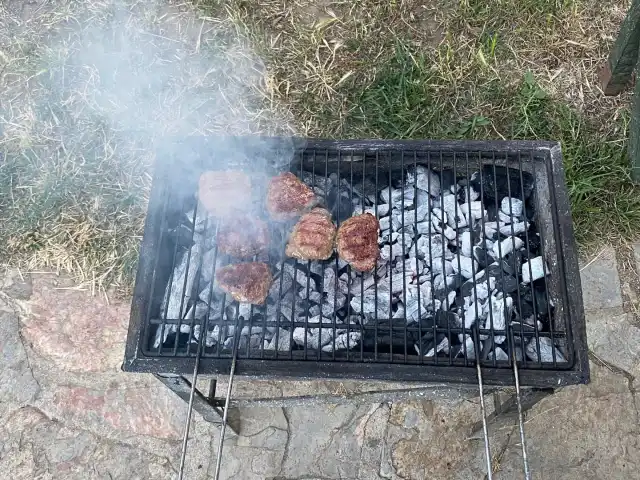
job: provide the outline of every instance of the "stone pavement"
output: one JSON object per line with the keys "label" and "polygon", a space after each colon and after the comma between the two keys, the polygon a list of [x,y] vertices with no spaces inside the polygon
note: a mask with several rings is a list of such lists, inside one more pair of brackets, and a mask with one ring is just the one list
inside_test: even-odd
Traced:
{"label": "stone pavement", "polygon": [[[130,305],[100,296],[92,297],[55,275],[37,275],[23,279],[14,272],[0,277],[0,418],[0,470],[4,479],[167,479],[176,477],[186,405],[151,376],[119,372]],[[486,476],[482,438],[473,432],[481,417],[477,397],[457,390],[429,395],[358,396],[346,402],[344,395],[376,387],[369,384],[349,382],[251,382],[239,379],[234,390],[236,396],[286,396],[313,393],[334,394],[337,401],[304,402],[283,407],[271,405],[241,408],[240,436],[229,435],[225,444],[222,479],[474,479]],[[582,278],[590,348],[592,352],[592,383],[564,389],[536,404],[526,415],[528,453],[534,479],[595,479],[640,478],[640,440],[635,376],[640,372],[640,324],[633,308],[637,299],[637,270],[632,258],[617,261],[614,249],[605,249],[593,262],[583,267]],[[520,437],[512,421],[499,421],[490,427],[496,479],[522,478]],[[185,478],[204,479],[213,477],[218,429],[194,415]]]}

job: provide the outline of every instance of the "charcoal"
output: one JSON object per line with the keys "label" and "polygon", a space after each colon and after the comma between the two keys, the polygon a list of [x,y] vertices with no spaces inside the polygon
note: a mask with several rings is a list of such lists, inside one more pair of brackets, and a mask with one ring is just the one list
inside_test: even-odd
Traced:
{"label": "charcoal", "polygon": [[452,264],[454,272],[461,274],[465,279],[473,278],[475,274],[478,270],[478,265],[476,261],[470,258],[462,256],[457,257],[459,258],[453,260]]}
{"label": "charcoal", "polygon": [[441,186],[440,177],[432,171],[421,165],[417,165],[415,169],[411,169],[407,172],[406,179],[406,183],[410,185],[414,184],[417,188],[427,192],[432,196],[435,197],[439,195],[441,190]]}
{"label": "charcoal", "polygon": [[472,236],[471,232],[467,231],[462,233],[460,238],[461,240],[461,253],[466,257],[472,257]]}
{"label": "charcoal", "polygon": [[518,280],[514,277],[510,275],[504,275],[504,276],[496,278],[496,286],[497,290],[506,294],[514,292],[518,289],[518,284],[519,286]]}
{"label": "charcoal", "polygon": [[532,293],[530,288],[526,287],[526,292],[523,296],[524,300],[530,304],[535,304],[535,309],[538,316],[543,316],[548,314],[549,308],[549,304],[547,299],[547,295],[546,291],[544,287],[535,286]]}
{"label": "charcoal", "polygon": [[369,213],[372,215],[376,216],[378,218],[384,217],[388,215],[391,209],[390,204],[386,203],[384,204],[379,204],[375,207],[372,207],[365,209],[365,213]]}
{"label": "charcoal", "polygon": [[186,313],[189,301],[195,293],[193,288],[197,289],[198,285],[195,285],[202,260],[202,248],[200,244],[196,243],[191,247],[190,251],[185,252],[174,271],[171,283],[167,285],[164,298],[162,312],[164,312],[166,307],[166,319],[182,319]]}
{"label": "charcoal", "polygon": [[444,352],[448,352],[449,346],[448,340],[444,334],[438,333],[435,339],[433,337],[429,337],[421,339],[420,343],[415,345],[416,352],[420,355],[427,357],[432,357],[437,353]]}
{"label": "charcoal", "polygon": [[530,173],[516,169],[506,167],[491,165],[484,165],[481,172],[476,172],[471,176],[470,184],[477,190],[483,192],[485,198],[497,200],[508,196],[511,192],[511,197],[523,200],[527,200],[533,191],[534,179]]}
{"label": "charcoal", "polygon": [[[383,330],[378,328],[377,341],[375,331],[371,330],[367,330],[363,338],[363,349],[366,351],[375,351],[377,343],[378,350],[378,351],[388,353],[390,348],[398,352],[399,353],[404,352],[405,344],[405,332],[401,330]],[[411,338],[411,332],[408,332],[407,335],[409,343],[416,341]],[[411,348],[411,345],[407,345],[407,349]]]}
{"label": "charcoal", "polygon": [[539,257],[533,258],[522,264],[521,270],[523,283],[529,283],[534,280],[544,278],[545,274],[549,273],[548,268],[544,264],[543,258],[540,255]]}
{"label": "charcoal", "polygon": [[459,325],[459,319],[457,315],[453,312],[449,311],[438,310],[435,314],[434,320],[438,328],[457,328]]}
{"label": "charcoal", "polygon": [[505,236],[514,235],[518,235],[524,233],[529,227],[529,222],[524,221],[517,223],[508,225],[500,226],[499,230],[501,234]]}
{"label": "charcoal", "polygon": [[523,210],[523,201],[517,198],[505,197],[501,200],[501,211],[510,216],[515,217],[521,217]]}
{"label": "charcoal", "polygon": [[456,185],[456,177],[454,173],[453,169],[444,169],[439,172],[440,176],[440,182],[442,190],[447,190],[451,189],[451,187]]}
{"label": "charcoal", "polygon": [[354,211],[353,205],[350,196],[334,187],[329,192],[326,199],[327,207],[335,221],[341,222],[349,218],[353,215]]}
{"label": "charcoal", "polygon": [[506,352],[499,347],[496,347],[489,355],[489,359],[493,360],[494,359],[497,361],[506,361],[510,360]]}
{"label": "charcoal", "polygon": [[492,261],[488,256],[486,251],[483,247],[479,246],[475,246],[473,249],[473,255],[475,259],[478,263],[479,268],[484,269]]}
{"label": "charcoal", "polygon": [[[554,354],[556,362],[563,363],[567,361],[561,352],[553,345],[552,340],[548,337],[544,337],[540,336],[537,343],[535,337],[530,340],[525,349],[527,357],[536,362],[551,363],[554,361]],[[539,347],[539,357],[538,354],[538,345]]]}
{"label": "charcoal", "polygon": [[511,251],[518,250],[525,244],[520,238],[516,237],[508,237],[500,242],[496,242],[493,246],[493,257],[496,259],[507,256]]}
{"label": "charcoal", "polygon": [[291,335],[290,331],[279,327],[278,335],[274,334],[270,341],[264,340],[264,350],[275,350],[287,352],[291,350]]}
{"label": "charcoal", "polygon": [[341,350],[352,349],[359,345],[361,334],[360,332],[351,331],[342,333],[336,336],[335,339],[330,342],[326,345],[322,347],[322,351],[329,352]]}

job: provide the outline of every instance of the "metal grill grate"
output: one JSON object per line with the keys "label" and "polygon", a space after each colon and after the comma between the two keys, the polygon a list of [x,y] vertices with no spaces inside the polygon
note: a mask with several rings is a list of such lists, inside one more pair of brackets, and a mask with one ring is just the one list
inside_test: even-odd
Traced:
{"label": "metal grill grate", "polygon": [[[407,181],[421,165],[438,176],[427,176],[431,192],[431,181],[464,185],[453,195],[470,201],[476,191],[484,208],[499,220],[500,198],[524,199],[522,217],[531,226],[518,235],[514,221],[504,225],[506,235],[498,235],[498,260],[508,263],[495,271],[471,262],[472,280],[485,270],[485,276],[475,282],[454,277],[457,295],[453,306],[443,307],[445,299],[436,295],[438,270],[446,271],[449,260],[456,272],[463,272],[459,223],[461,202],[454,202],[456,247],[443,248],[440,256],[419,252],[417,239],[407,247],[406,239],[419,223],[417,204],[411,209],[400,208],[398,229],[404,258],[415,259],[422,255],[429,271],[425,276],[430,288],[411,288],[408,262],[402,263],[402,275],[393,275],[391,262],[381,262],[385,277],[369,286],[371,279],[342,264],[336,255],[324,262],[289,260],[284,254],[289,226],[271,224],[273,243],[268,262],[276,274],[274,287],[277,291],[275,306],[253,306],[241,312],[233,299],[220,295],[212,281],[217,267],[234,261],[218,254],[215,242],[218,226],[216,220],[199,211],[195,194],[199,174],[215,167],[211,146],[205,142],[190,149],[191,156],[181,157],[183,176],[176,178],[176,156],[158,162],[141,255],[124,369],[128,370],[186,373],[196,352],[199,334],[209,332],[201,353],[203,374],[228,370],[232,351],[232,328],[243,328],[250,333],[238,351],[238,374],[286,376],[330,376],[474,382],[476,359],[486,368],[485,384],[511,384],[511,351],[517,351],[523,385],[546,386],[587,381],[588,371],[579,280],[559,149],[553,144],[514,142],[347,142],[309,141],[297,148],[288,169],[320,191],[337,224],[352,215],[369,210],[381,219],[381,190],[388,186],[403,186],[399,204],[405,206],[405,195],[418,199],[418,186]],[[475,299],[485,283],[488,293],[515,276],[515,289],[493,302],[489,293],[487,320],[468,326],[451,312],[463,310],[462,286]],[[346,306],[338,306],[318,323],[311,323],[310,296],[328,269],[336,271],[330,297],[337,301],[340,278],[348,278]],[[524,283],[521,273],[508,274],[509,268],[527,268],[529,278],[534,278],[533,253],[542,257],[543,279]],[[366,287],[373,289],[374,313],[349,322],[357,308],[350,303],[360,298],[360,312],[364,312]],[[417,293],[417,323],[397,314],[399,304],[406,306],[409,291]],[[283,301],[286,272],[291,272],[300,291],[290,303]],[[490,214],[481,216],[475,227],[483,232],[476,243],[486,253],[488,224],[494,220]],[[503,255],[501,240],[508,239],[516,252],[516,237],[522,241],[524,257]],[[332,341],[323,348],[311,348],[309,338],[321,332],[325,328]],[[451,242],[428,218],[423,235],[440,237],[443,246]],[[179,315],[169,315],[170,289],[179,288]],[[265,156],[272,167],[281,153],[276,139]],[[195,306],[199,298],[218,309],[202,315]],[[534,312],[532,326],[521,322],[527,303]],[[269,343],[282,344],[281,336],[288,336],[289,350],[268,349]],[[429,210],[446,211],[444,195],[439,195]],[[295,328],[305,328],[302,346],[293,341]],[[505,328],[495,327],[502,312],[509,312]],[[380,302],[389,302],[387,316],[379,316]],[[366,200],[365,190],[376,187],[372,202]],[[392,250],[390,233],[380,246]],[[507,352],[504,360],[497,357],[496,346]],[[432,292],[430,303],[419,297],[426,291]],[[274,332],[274,339],[264,342],[266,331]],[[210,249],[205,261],[200,261],[202,250]],[[474,302],[475,316],[480,317],[478,302]],[[207,285],[206,299],[202,298],[202,287]]]}

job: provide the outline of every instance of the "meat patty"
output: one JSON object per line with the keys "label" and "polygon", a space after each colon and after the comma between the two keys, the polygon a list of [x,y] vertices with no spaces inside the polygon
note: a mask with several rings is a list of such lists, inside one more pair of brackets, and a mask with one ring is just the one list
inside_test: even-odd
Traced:
{"label": "meat patty", "polygon": [[267,193],[266,206],[268,212],[273,219],[281,221],[297,217],[312,207],[317,203],[317,199],[311,188],[304,183],[291,172],[287,172],[275,177],[270,180]]}
{"label": "meat patty", "polygon": [[251,208],[252,196],[251,180],[247,174],[238,170],[223,170],[221,171],[207,171],[200,175],[199,183],[198,197],[203,206],[213,215],[217,217],[226,217],[234,215],[239,211],[247,211]]}
{"label": "meat patty", "polygon": [[219,288],[231,295],[234,299],[240,302],[249,303],[260,305],[264,303],[269,291],[272,281],[272,275],[269,267],[266,263],[258,262],[225,265],[216,272],[216,282]]}
{"label": "meat patty", "polygon": [[331,218],[331,214],[324,208],[314,208],[311,212],[304,214],[292,230],[286,250],[286,255],[292,257],[304,260],[327,260],[333,253],[336,229]]}
{"label": "meat patty", "polygon": [[219,251],[240,259],[246,259],[251,258],[256,255],[262,255],[268,251],[270,240],[270,233],[266,222],[254,216],[241,214],[232,218],[227,218],[222,221],[217,237],[217,243]]}
{"label": "meat patty", "polygon": [[357,270],[362,271],[369,271],[375,268],[380,252],[378,244],[379,224],[377,218],[369,213],[353,216],[342,223],[338,229],[336,238],[337,248],[339,256]]}

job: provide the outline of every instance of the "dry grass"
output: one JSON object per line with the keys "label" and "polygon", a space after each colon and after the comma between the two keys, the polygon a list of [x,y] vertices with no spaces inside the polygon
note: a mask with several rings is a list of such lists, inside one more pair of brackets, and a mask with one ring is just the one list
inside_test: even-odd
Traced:
{"label": "dry grass", "polygon": [[296,134],[322,137],[541,138],[562,140],[578,238],[586,251],[599,242],[631,237],[640,229],[640,198],[628,179],[625,152],[629,97],[605,98],[598,89],[596,72],[606,56],[629,2],[602,3],[594,0],[549,0],[443,1],[426,4],[416,0],[301,1],[249,0],[154,3],[131,0],[63,1],[35,6],[15,1],[0,7],[0,156],[0,257],[29,269],[51,267],[76,273],[77,279],[101,286],[114,285],[125,292],[132,280],[145,211],[155,145],[168,135],[232,133]]}

